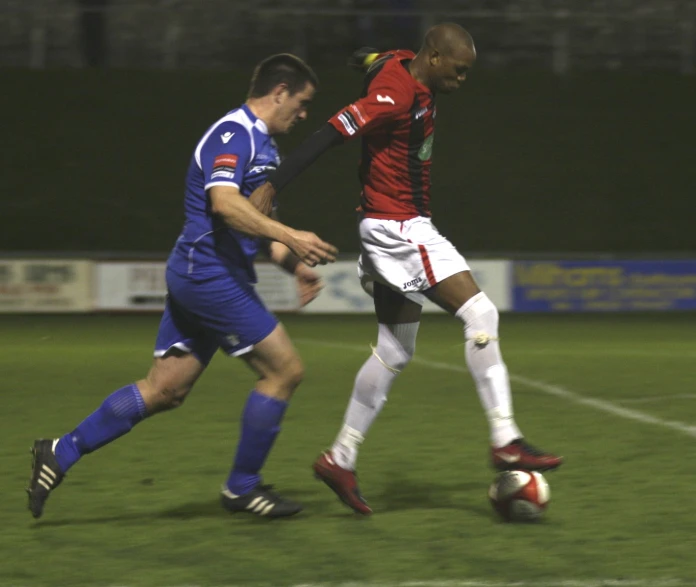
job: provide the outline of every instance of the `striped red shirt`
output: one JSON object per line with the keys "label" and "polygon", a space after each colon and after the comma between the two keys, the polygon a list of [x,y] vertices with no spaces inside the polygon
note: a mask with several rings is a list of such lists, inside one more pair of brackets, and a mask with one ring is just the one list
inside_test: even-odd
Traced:
{"label": "striped red shirt", "polygon": [[432,92],[412,77],[407,67],[416,54],[405,49],[381,54],[367,72],[364,92],[360,99],[337,113],[329,122],[347,138],[362,137],[362,154],[360,166],[360,180],[362,185],[361,208],[366,217],[399,220],[405,220],[419,216],[429,217],[431,153],[434,134],[435,103]]}

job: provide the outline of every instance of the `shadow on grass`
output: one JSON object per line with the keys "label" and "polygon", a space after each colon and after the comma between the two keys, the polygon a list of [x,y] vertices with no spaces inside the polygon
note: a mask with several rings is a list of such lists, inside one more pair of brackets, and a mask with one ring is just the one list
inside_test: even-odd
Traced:
{"label": "shadow on grass", "polygon": [[[46,518],[35,522],[32,527],[36,529],[56,527],[107,524],[111,523],[125,525],[146,525],[158,521],[183,521],[206,518],[212,519],[228,517],[236,523],[252,524],[287,521],[292,518],[273,520],[254,515],[228,512],[222,508],[218,497],[211,497],[204,500],[185,503],[164,510],[116,513],[109,515],[90,517],[68,517],[64,515],[57,519],[53,519],[49,504]],[[291,519],[300,520],[318,515],[326,517],[340,517],[351,516],[350,512],[331,501],[332,494],[327,490],[318,484],[312,491],[293,489],[281,490],[283,497],[301,502],[305,510]]]}
{"label": "shadow on grass", "polygon": [[439,483],[426,480],[416,480],[412,478],[405,478],[391,477],[388,483],[382,487],[381,493],[375,495],[375,506],[387,512],[393,512],[415,510],[439,510],[466,511],[480,517],[491,518],[493,514],[486,495],[486,487],[481,487],[480,483],[475,482],[457,483]]}
{"label": "shadow on grass", "polygon": [[[453,511],[464,510],[481,517],[492,518],[492,512],[485,497],[485,487],[482,491],[479,483],[452,483],[442,484],[405,478],[391,477],[386,485],[372,488],[373,493],[367,498],[377,515],[412,510],[420,511],[449,509]],[[71,526],[110,524],[131,525],[146,525],[158,521],[184,521],[206,518],[211,519],[229,517],[236,524],[266,524],[272,521],[263,517],[226,512],[221,506],[218,497],[185,503],[163,510],[147,512],[132,512],[84,518],[79,517],[69,518],[64,515],[57,519],[50,519],[52,514],[49,507],[48,519],[40,520],[33,524],[34,529]],[[371,518],[355,514],[339,502],[332,492],[318,482],[313,488],[290,488],[282,491],[283,496],[303,503],[304,511],[292,518],[272,520],[276,523],[293,520],[298,522],[319,516],[334,519],[367,520]]]}

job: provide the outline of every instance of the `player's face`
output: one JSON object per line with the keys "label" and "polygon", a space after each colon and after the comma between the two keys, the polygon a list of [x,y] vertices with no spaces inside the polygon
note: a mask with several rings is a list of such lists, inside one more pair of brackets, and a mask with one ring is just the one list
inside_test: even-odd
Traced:
{"label": "player's face", "polygon": [[315,87],[311,84],[307,83],[303,90],[299,91],[292,95],[285,91],[277,109],[275,125],[278,133],[288,133],[298,121],[306,119],[309,105],[313,98],[316,91]]}
{"label": "player's face", "polygon": [[436,60],[430,60],[434,68],[433,75],[436,91],[442,93],[450,93],[458,89],[466,79],[468,71],[474,64],[476,60],[476,53],[466,48],[461,48],[463,49],[451,55],[438,55]]}

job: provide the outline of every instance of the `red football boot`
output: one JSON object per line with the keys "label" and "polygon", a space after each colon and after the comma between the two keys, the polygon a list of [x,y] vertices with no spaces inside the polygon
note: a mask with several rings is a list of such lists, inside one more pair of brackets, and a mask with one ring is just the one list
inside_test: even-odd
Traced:
{"label": "red football boot", "polygon": [[518,438],[506,446],[498,448],[492,448],[492,466],[499,471],[512,470],[545,471],[556,469],[562,464],[563,458],[543,451],[534,447],[526,442],[523,438]]}
{"label": "red football boot", "polygon": [[357,513],[364,515],[371,515],[372,511],[361,494],[357,482],[355,471],[345,469],[336,464],[333,458],[331,451],[324,451],[317,459],[312,466],[316,478],[324,482],[328,487],[334,491],[341,501]]}

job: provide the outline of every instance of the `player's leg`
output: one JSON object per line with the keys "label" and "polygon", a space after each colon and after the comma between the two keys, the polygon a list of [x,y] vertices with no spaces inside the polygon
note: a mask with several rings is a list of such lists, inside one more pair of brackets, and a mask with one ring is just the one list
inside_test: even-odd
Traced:
{"label": "player's leg", "polygon": [[57,441],[55,451],[57,461],[63,472],[67,472],[81,457],[95,451],[125,434],[141,421],[159,412],[175,408],[181,405],[205,367],[195,355],[174,349],[169,355],[155,359],[146,377],[123,387],[109,395],[97,410],[80,423],[74,430],[66,434]]}
{"label": "player's leg", "polygon": [[416,339],[421,317],[421,305],[376,281],[374,285],[374,303],[378,325],[377,343],[369,357],[358,372],[344,420],[344,425],[332,448],[334,459],[343,468],[354,469],[359,446],[387,400],[387,396],[397,376],[409,363],[415,351]]}
{"label": "player's leg", "polygon": [[56,439],[37,439],[32,449],[32,476],[27,490],[29,497],[29,508],[35,517],[40,517],[50,492],[58,486],[69,469],[83,456],[95,451],[126,434],[137,424],[154,413],[180,406],[218,347],[214,341],[190,338],[186,333],[187,324],[169,302],[160,323],[154,362],[146,377],[119,389],[110,394],[95,411],[88,416],[73,430]]}
{"label": "player's leg", "polygon": [[499,322],[498,310],[489,298],[479,288],[470,271],[461,271],[442,280],[425,293],[430,299],[464,323],[465,353],[467,364],[475,383],[477,391],[490,425],[493,466],[499,469],[523,468],[537,470],[547,470],[557,468],[562,462],[561,458],[532,447],[524,439],[514,419],[508,372],[500,351],[498,326]]}
{"label": "player's leg", "polygon": [[359,447],[386,402],[387,396],[397,376],[408,364],[414,353],[421,312],[421,304],[411,300],[381,283],[375,282],[373,292],[374,301],[378,324],[377,343],[369,357],[357,374],[342,428],[330,450],[323,453],[315,462],[313,467],[316,475],[335,491],[341,500],[358,513],[368,514],[372,512],[359,491],[355,475],[355,467]]}
{"label": "player's leg", "polygon": [[[258,473],[275,439],[290,396],[302,375],[301,363],[285,332],[276,319],[266,308],[246,276],[228,273],[209,278],[202,283],[181,276],[168,274],[168,285],[172,294],[176,296],[178,313],[194,335],[200,336],[212,349],[220,348],[230,356],[244,357],[259,375],[259,383],[249,396],[242,417],[242,428],[236,462],[240,465],[239,475],[232,477],[232,486],[223,485],[222,502],[227,509],[274,517],[296,513],[301,508],[270,492],[267,487],[261,485]],[[175,338],[169,337],[167,343],[176,345]],[[183,341],[183,348],[187,348],[187,341]]]}
{"label": "player's leg", "polygon": [[281,423],[295,389],[301,382],[304,372],[301,360],[283,326],[276,323],[271,333],[254,345],[252,349],[240,356],[259,377],[255,389],[249,394],[241,419],[241,432],[232,469],[222,491],[221,500],[223,506],[230,511],[243,511],[270,517],[291,516],[302,510],[301,505],[286,499],[270,491],[270,487],[262,484],[261,470],[281,429]]}
{"label": "player's leg", "polygon": [[300,384],[304,374],[304,369],[300,358],[283,326],[278,323],[273,331],[247,354],[240,356],[258,376],[256,387],[249,395],[242,415],[240,440],[232,469],[226,484],[228,490],[238,495],[245,494],[261,482],[260,471],[280,431],[280,426],[295,388]]}

